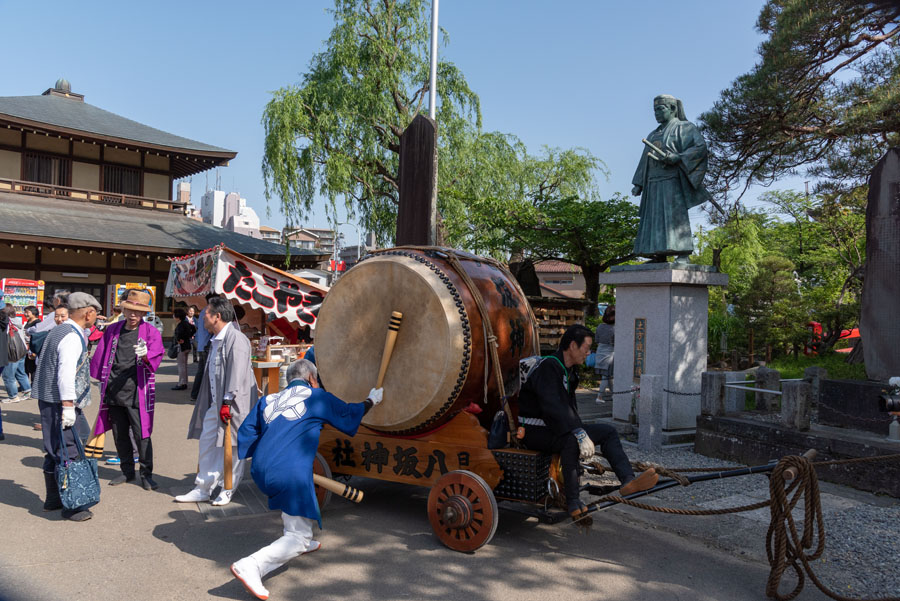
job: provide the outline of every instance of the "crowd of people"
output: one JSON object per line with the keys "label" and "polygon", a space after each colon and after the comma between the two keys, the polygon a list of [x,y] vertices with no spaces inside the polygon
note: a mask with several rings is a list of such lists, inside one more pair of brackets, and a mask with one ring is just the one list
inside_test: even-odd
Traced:
{"label": "crowd of people", "polygon": [[[192,490],[176,496],[174,502],[228,505],[243,477],[247,460],[253,458],[251,476],[261,491],[269,497],[269,508],[281,510],[284,529],[282,538],[232,564],[231,570],[250,593],[263,600],[269,595],[261,579],[294,557],[317,550],[320,545],[313,538],[313,525],[322,523],[312,481],[312,466],[321,429],[326,423],[353,437],[365,413],[382,401],[382,389],[372,389],[365,401],[349,404],[322,389],[312,352],[288,366],[286,389],[262,398],[251,370],[251,344],[238,325],[244,310],[218,295],[209,294],[202,310],[195,306],[176,309],[172,344],[177,345],[178,391],[188,390],[187,365],[191,353],[198,368],[190,395],[194,405],[187,436],[198,441],[198,467]],[[144,319],[151,308],[151,294],[144,289],[127,290],[99,336],[95,325],[102,306],[93,296],[80,292],[49,298],[41,321],[36,307],[24,308],[25,320],[16,320],[16,308],[0,306],[0,361],[8,402],[37,398],[44,453],[42,468],[46,489],[43,511],[61,511],[64,518],[81,523],[92,517],[91,505],[64,507],[57,479],[61,461],[76,460],[84,443],[103,451],[103,435],[111,431],[122,473],[107,482],[111,487],[138,480],[145,490],[155,490],[152,436],[156,398],[156,374],[166,352],[160,331]],[[595,333],[580,325],[570,327],[561,338],[557,352],[542,359],[524,384],[519,397],[521,431],[526,448],[559,454],[569,514],[577,521],[588,511],[579,498],[581,462],[590,458],[598,445],[622,484],[621,494],[626,495],[652,487],[659,477],[651,469],[636,476],[612,425],[584,424],[578,415],[575,392],[578,387],[578,368],[590,357],[600,374],[608,378],[612,370],[614,307],[609,308]],[[91,401],[91,379],[99,384],[100,405],[94,427],[88,424],[83,411]],[[225,465],[225,447],[231,447],[232,465]],[[15,352],[21,343],[26,350],[19,359]],[[96,348],[91,349],[90,338],[96,338]]]}

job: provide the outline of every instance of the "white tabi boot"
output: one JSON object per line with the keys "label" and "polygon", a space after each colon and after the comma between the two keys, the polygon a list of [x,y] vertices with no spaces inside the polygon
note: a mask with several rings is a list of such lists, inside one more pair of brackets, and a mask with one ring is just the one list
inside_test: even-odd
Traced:
{"label": "white tabi boot", "polygon": [[231,571],[236,578],[242,583],[249,592],[259,599],[267,600],[269,596],[269,591],[262,585],[259,567],[256,561],[253,557],[246,557],[231,565]]}

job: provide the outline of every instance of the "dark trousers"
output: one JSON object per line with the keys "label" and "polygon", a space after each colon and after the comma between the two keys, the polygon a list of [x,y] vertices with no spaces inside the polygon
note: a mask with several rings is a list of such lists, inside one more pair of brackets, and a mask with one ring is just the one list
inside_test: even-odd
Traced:
{"label": "dark trousers", "polygon": [[44,473],[54,474],[60,462],[64,460],[73,460],[79,457],[75,440],[76,434],[80,436],[83,444],[90,433],[90,427],[80,408],[76,408],[76,423],[74,427],[61,430],[65,448],[62,448],[60,427],[62,411],[62,405],[58,403],[49,403],[38,400],[42,429],[43,444],[45,453],[43,468]]}
{"label": "dark trousers", "polygon": [[142,438],[142,430],[139,408],[110,405],[108,411],[114,440],[118,456],[121,460],[121,471],[130,480],[135,474],[133,459],[135,449],[133,448],[131,434],[133,434],[136,443],[140,462],[140,472],[142,477],[151,477],[153,468],[152,443],[150,437]]}
{"label": "dark trousers", "polygon": [[206,365],[208,353],[206,350],[198,352],[199,359],[196,363],[198,370],[195,375],[190,396],[191,400],[196,400],[200,391],[204,375],[206,371]]}
{"label": "dark trousers", "polygon": [[[564,483],[565,494],[570,511],[578,506],[580,484],[579,475],[581,471],[579,459],[580,452],[578,443],[574,434],[570,432],[557,437],[547,426],[526,426],[523,442],[528,449],[559,454]],[[600,447],[602,455],[607,459],[616,475],[623,485],[635,477],[629,461],[623,449],[616,430],[613,426],[605,424],[584,425],[584,429],[594,444]]]}
{"label": "dark trousers", "polygon": [[24,365],[25,373],[29,380],[33,382],[34,375],[36,370],[36,357],[32,359],[26,357]]}

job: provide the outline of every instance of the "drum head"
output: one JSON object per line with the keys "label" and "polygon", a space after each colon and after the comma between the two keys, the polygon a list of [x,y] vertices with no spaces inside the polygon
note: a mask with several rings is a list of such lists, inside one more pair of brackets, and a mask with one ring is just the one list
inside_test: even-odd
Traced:
{"label": "drum head", "polygon": [[383,402],[365,416],[362,423],[376,430],[392,433],[413,433],[430,429],[453,404],[468,371],[468,355],[464,356],[469,327],[465,309],[452,282],[432,266],[405,255],[378,255],[355,266],[339,279],[327,294],[318,315],[315,339],[317,365],[325,388],[346,402],[359,402],[365,399],[370,389],[375,386],[392,311],[402,312],[403,318],[385,377]]}

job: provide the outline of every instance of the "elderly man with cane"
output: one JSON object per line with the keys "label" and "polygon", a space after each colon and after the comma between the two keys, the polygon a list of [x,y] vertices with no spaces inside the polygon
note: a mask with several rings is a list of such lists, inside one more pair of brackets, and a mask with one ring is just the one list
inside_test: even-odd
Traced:
{"label": "elderly man with cane", "polygon": [[269,498],[269,509],[281,509],[285,535],[268,546],[234,563],[231,567],[232,572],[255,597],[265,600],[269,594],[261,580],[264,576],[298,555],[317,550],[321,545],[313,539],[313,523],[322,523],[313,483],[313,465],[323,424],[327,424],[352,437],[356,432],[365,413],[382,400],[383,388],[372,388],[364,402],[349,404],[318,387],[317,368],[309,361],[301,358],[290,365],[287,374],[289,384],[286,389],[263,398],[241,425],[238,436],[238,452],[242,460],[253,456],[251,475],[258,486]]}

